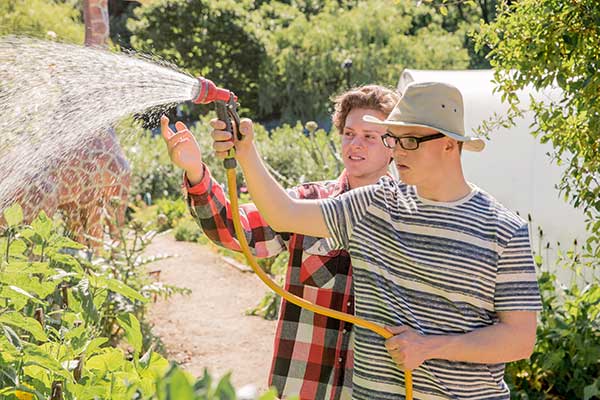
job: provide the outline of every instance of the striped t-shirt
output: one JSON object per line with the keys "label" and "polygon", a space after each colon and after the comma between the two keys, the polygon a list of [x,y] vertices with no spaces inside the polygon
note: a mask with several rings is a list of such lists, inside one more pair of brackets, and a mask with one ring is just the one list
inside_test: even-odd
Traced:
{"label": "striped t-shirt", "polygon": [[[384,177],[375,185],[363,187],[323,201],[321,207],[330,233],[332,246],[347,249],[352,257],[355,291],[355,312],[358,317],[383,325],[391,326],[406,325],[425,335],[442,335],[466,333],[498,322],[497,311],[536,311],[542,309],[531,251],[527,223],[483,191],[473,186],[470,194],[462,200],[451,203],[441,203],[420,198],[414,187]],[[505,364],[481,364],[432,359],[413,371],[414,399],[509,399],[509,391],[503,379]],[[353,399],[404,399],[404,373],[395,365],[384,345],[384,337],[363,328],[355,327]]]}

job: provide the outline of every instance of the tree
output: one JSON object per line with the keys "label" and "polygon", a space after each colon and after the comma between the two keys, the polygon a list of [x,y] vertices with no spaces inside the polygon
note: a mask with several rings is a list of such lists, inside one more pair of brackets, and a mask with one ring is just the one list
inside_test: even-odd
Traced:
{"label": "tree", "polygon": [[463,37],[460,33],[449,33],[442,28],[443,17],[432,8],[425,5],[417,6],[410,1],[392,2],[381,0],[359,2],[352,8],[329,7],[309,18],[301,14],[286,27],[273,31],[270,42],[268,74],[261,76],[260,91],[261,114],[279,116],[286,121],[321,119],[329,114],[330,96],[347,88],[345,72],[340,65],[348,58],[352,59],[351,84],[379,83],[395,87],[402,68],[449,69],[465,69],[469,62],[468,54],[462,43]]}
{"label": "tree", "polygon": [[130,20],[128,26],[133,34],[131,41],[133,48],[141,52],[154,54],[183,68],[194,75],[204,76],[214,81],[217,85],[230,88],[242,99],[246,114],[252,116],[254,111],[258,109],[258,92],[257,87],[259,66],[265,55],[264,47],[253,32],[247,28],[249,2],[197,0],[193,1],[181,0],[157,0],[135,10],[137,20]]}
{"label": "tree", "polygon": [[522,0],[513,4],[501,3],[497,20],[493,23],[484,25],[477,41],[479,46],[488,45],[491,49],[489,58],[495,72],[498,88],[511,107],[508,121],[523,112],[515,91],[531,86],[538,90],[556,85],[562,91],[558,100],[532,100],[530,106],[535,118],[531,133],[543,142],[550,142],[554,148],[552,158],[556,163],[567,165],[558,188],[575,207],[583,207],[589,218],[589,228],[593,237],[588,240],[587,246],[591,256],[598,260],[600,253],[600,103],[597,98],[600,91],[600,2],[593,0],[568,1],[554,0]]}

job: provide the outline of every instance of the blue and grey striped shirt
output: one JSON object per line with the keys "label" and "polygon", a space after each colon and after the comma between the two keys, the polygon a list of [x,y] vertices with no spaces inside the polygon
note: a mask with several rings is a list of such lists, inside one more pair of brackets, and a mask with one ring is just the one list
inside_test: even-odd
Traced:
{"label": "blue and grey striped shirt", "polygon": [[[322,202],[321,206],[331,237],[331,247],[348,249],[352,258],[356,301],[355,312],[358,317],[383,325],[393,326],[406,325],[425,335],[441,335],[466,333],[498,322],[497,311],[537,311],[542,309],[532,256],[527,223],[479,188],[472,186],[472,192],[465,198],[453,203],[441,203],[420,198],[414,187],[384,177],[375,185],[360,188]],[[504,364],[481,364],[432,359],[413,371],[414,399],[509,399],[509,391],[503,379]],[[404,374],[395,365],[384,345],[384,339],[371,331],[356,327],[354,366],[353,399],[404,399]]]}

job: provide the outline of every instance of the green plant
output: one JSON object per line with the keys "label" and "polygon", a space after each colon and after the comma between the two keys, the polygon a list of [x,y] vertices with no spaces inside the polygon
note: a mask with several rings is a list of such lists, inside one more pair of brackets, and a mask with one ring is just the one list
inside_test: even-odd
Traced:
{"label": "green plant", "polygon": [[28,393],[39,399],[46,399],[61,389],[69,398],[90,398],[111,393],[117,398],[133,394],[136,389],[130,389],[130,382],[136,382],[152,391],[154,381],[166,366],[166,360],[151,351],[142,354],[142,337],[137,317],[123,310],[114,316],[114,326],[122,331],[133,350],[133,362],[127,360],[122,350],[106,347],[110,337],[104,336],[106,311],[111,297],[117,295],[126,300],[143,304],[147,301],[140,293],[108,274],[102,274],[97,267],[78,254],[84,247],[62,235],[61,227],[54,224],[43,212],[28,226],[22,224],[22,211],[17,204],[4,211],[6,225],[0,237],[0,324],[3,334],[0,338],[0,394],[8,398],[23,397]]}
{"label": "green plant", "polygon": [[197,241],[204,235],[201,229],[195,221],[191,218],[187,218],[181,219],[174,229],[174,236],[177,241],[199,242]]}
{"label": "green plant", "polygon": [[63,2],[42,0],[3,0],[0,4],[0,36],[9,34],[16,35],[24,35],[47,39],[55,39],[75,43],[84,43],[84,27],[80,19],[80,11],[71,4]]}
{"label": "green plant", "polygon": [[[531,134],[539,138],[542,143],[550,142],[554,150],[550,155],[557,164],[566,166],[559,187],[564,196],[576,207],[582,207],[589,217],[588,229],[591,234],[586,244],[586,250],[590,258],[600,259],[600,157],[600,105],[597,100],[600,87],[596,66],[600,63],[600,26],[597,19],[600,14],[600,3],[594,0],[586,0],[575,2],[565,2],[558,0],[526,0],[517,2],[501,2],[496,22],[482,26],[481,33],[476,36],[478,47],[489,46],[491,50],[488,57],[495,70],[496,89],[509,106],[507,115],[494,118],[481,126],[484,132],[498,125],[509,126],[526,111],[531,110],[534,116],[534,123],[531,127]],[[517,95],[519,90],[530,88],[540,90],[559,87],[555,95],[542,98],[529,97],[530,105],[523,105]]]}
{"label": "green plant", "polygon": [[[61,227],[49,220],[43,212],[29,225],[22,225],[22,211],[17,204],[4,211],[6,224],[0,236],[0,350],[0,397],[7,399],[67,400],[108,398],[117,400],[136,399],[220,400],[238,398],[227,374],[216,383],[206,372],[202,378],[197,380],[153,351],[154,345],[146,345],[143,333],[143,321],[135,317],[136,303],[145,304],[149,288],[137,286],[129,264],[119,272],[114,269],[138,258],[137,247],[123,246],[119,256],[99,261],[89,262],[86,255],[77,253],[85,248],[64,236]],[[109,346],[116,333],[129,344],[130,352]],[[276,399],[275,392],[271,390],[259,398],[262,400]],[[107,319],[113,330],[105,332]],[[106,307],[111,302],[119,303],[113,307]],[[121,279],[129,279],[127,285]]]}
{"label": "green plant", "polygon": [[160,199],[156,202],[157,210],[157,218],[160,217],[160,221],[158,221],[158,225],[159,231],[163,231],[167,229],[175,227],[182,218],[190,215],[185,200],[179,196],[177,199],[173,200],[164,198]]}
{"label": "green plant", "polygon": [[140,199],[148,198],[152,202],[164,197],[173,197],[180,196],[181,192],[182,173],[171,162],[162,137],[142,128],[140,122],[132,119],[125,119],[115,126],[120,140],[121,146],[130,164],[131,172],[130,199]]}
{"label": "green plant", "polygon": [[[274,320],[278,317],[281,300],[280,296],[269,289],[260,301],[256,306],[246,310],[246,315],[260,316],[265,319],[270,320]],[[285,252],[277,256],[266,259],[257,260],[263,269],[273,277],[277,284],[282,285],[284,281],[289,261],[289,253]]]}
{"label": "green plant", "polygon": [[586,260],[576,243],[573,248],[565,252],[559,251],[557,267],[572,270],[574,278],[568,285],[559,282],[555,273],[543,265],[544,261],[539,248],[535,258],[540,271],[538,278],[542,299],[543,308],[538,325],[536,346],[530,359],[508,364],[506,372],[506,378],[515,399],[539,400],[546,399],[580,399],[587,400],[600,397],[600,280],[593,273],[591,279],[586,280],[582,273],[590,268],[590,260]]}

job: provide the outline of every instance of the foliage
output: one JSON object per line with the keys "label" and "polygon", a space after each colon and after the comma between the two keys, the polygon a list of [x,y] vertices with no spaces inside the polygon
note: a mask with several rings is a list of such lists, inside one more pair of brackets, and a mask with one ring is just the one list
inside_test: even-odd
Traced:
{"label": "foliage", "polygon": [[[357,1],[235,1],[229,0],[220,2],[172,0],[158,0],[136,10],[136,19],[130,19],[128,25],[132,33],[131,43],[135,50],[156,55],[185,69],[192,74],[206,76],[222,86],[232,89],[240,97],[243,114],[263,121],[277,119],[294,123],[298,120],[321,119],[327,115],[330,96],[347,88],[348,84],[379,83],[395,87],[401,70],[406,67],[428,69],[460,69],[469,66],[469,52],[476,57],[466,33],[477,23],[477,7],[455,6],[445,16],[438,12],[439,7],[423,4],[419,6],[408,0],[392,2],[381,0]],[[349,57],[353,62],[349,79],[341,65]],[[185,104],[184,108],[195,120],[199,108]],[[480,13],[487,18],[489,9],[485,6]]]}
{"label": "foliage", "polygon": [[80,20],[80,11],[70,4],[52,0],[2,0],[0,4],[0,36],[9,34],[16,35],[26,35],[46,39],[55,39],[75,43],[84,43],[84,27]]}
{"label": "foliage", "polygon": [[359,3],[350,9],[334,9],[322,12],[311,18],[299,16],[287,27],[273,32],[270,45],[267,72],[260,83],[261,114],[271,115],[278,109],[283,120],[291,121],[323,118],[330,113],[328,109],[330,96],[348,87],[342,64],[348,58],[352,59],[351,84],[378,83],[394,87],[402,69],[407,67],[426,69],[462,69],[468,65],[468,53],[462,46],[463,35],[446,32],[442,26],[442,17],[432,8],[425,5],[418,7],[411,1],[392,2],[373,0]]}
{"label": "foliage", "polygon": [[[89,262],[78,253],[84,247],[63,236],[60,227],[47,218],[43,212],[28,226],[22,224],[22,210],[17,204],[3,212],[7,224],[0,238],[0,366],[0,397],[7,399],[93,399],[100,398],[123,399],[141,398],[148,399],[190,399],[207,400],[236,399],[236,393],[227,375],[215,382],[206,371],[202,378],[197,380],[152,350],[153,346],[144,342],[143,322],[134,315],[136,307],[123,307],[124,304],[146,303],[153,290],[137,286],[125,267],[120,272],[115,269],[136,259],[140,262],[134,247],[127,247],[126,259],[105,260]],[[128,354],[122,349],[109,346],[111,339],[119,330],[131,349]],[[275,393],[271,391],[262,395],[261,400],[275,400]],[[111,317],[113,330],[106,332],[104,324]],[[115,301],[118,294],[118,304],[110,308],[105,305]]]}
{"label": "foliage", "polygon": [[251,111],[258,110],[256,85],[258,81],[259,62],[264,56],[264,50],[262,45],[251,31],[246,29],[247,19],[247,1],[224,0],[217,2],[206,0],[189,1],[185,0],[163,0],[153,2],[148,5],[134,10],[138,20],[131,20],[128,26],[133,34],[131,42],[136,50],[157,55],[197,76],[206,76],[222,86],[230,88],[243,100],[242,105]]}
{"label": "foliage", "polygon": [[490,46],[489,59],[495,70],[496,87],[510,106],[509,113],[504,122],[510,124],[525,111],[526,106],[520,104],[516,91],[531,87],[538,90],[556,86],[561,90],[556,98],[532,99],[529,107],[534,113],[534,122],[531,133],[542,141],[552,143],[554,150],[551,156],[556,163],[566,167],[559,188],[574,206],[584,208],[589,218],[588,226],[591,236],[586,245],[588,256],[600,260],[600,157],[600,104],[598,100],[600,81],[598,70],[600,66],[600,3],[594,0],[585,0],[574,2],[565,2],[558,0],[526,0],[512,3],[502,2],[496,22],[482,27],[481,33],[477,38],[478,46]]}
{"label": "foliage", "polygon": [[181,220],[176,226],[174,230],[174,236],[177,241],[198,242],[203,235],[203,232],[196,222],[190,217]]}
{"label": "foliage", "polygon": [[141,199],[149,197],[151,201],[166,197],[178,197],[181,193],[182,173],[171,162],[166,147],[160,134],[156,135],[151,131],[143,129],[138,121],[127,119],[118,124],[116,128],[124,153],[130,164],[131,172],[130,199]]}
{"label": "foliage", "polygon": [[[281,297],[273,291],[268,290],[256,306],[246,310],[246,315],[260,316],[265,319],[270,320],[274,320],[278,318],[281,301]],[[284,252],[276,256],[269,259],[264,259],[258,260],[259,262],[263,261],[262,268],[273,277],[277,284],[282,286],[285,278],[289,260],[289,253]],[[265,260],[268,260],[268,265],[263,264]]]}
{"label": "foliage", "polygon": [[183,219],[189,215],[187,204],[183,198],[180,197],[175,200],[164,199],[160,199],[156,202],[157,210],[157,224],[160,232],[161,231],[172,228],[178,225],[179,221]]}
{"label": "foliage", "polygon": [[[582,276],[582,271],[593,267],[590,260],[586,260],[579,250],[575,249],[559,253],[558,266],[572,270],[578,279],[567,285],[562,285],[548,268],[541,268],[538,278],[542,297],[543,308],[537,330],[537,342],[533,353],[529,360],[523,360],[507,365],[506,378],[515,399],[540,400],[545,399],[580,399],[587,400],[600,397],[600,281],[597,276],[586,283]],[[540,268],[543,262],[538,252],[536,259]]]}
{"label": "foliage", "polygon": [[144,303],[148,301],[141,294],[75,253],[84,247],[63,236],[60,230],[43,212],[28,226],[22,225],[22,211],[16,204],[5,211],[7,226],[0,239],[1,258],[0,263],[0,322],[4,335],[0,337],[0,346],[3,350],[0,359],[0,375],[1,394],[8,396],[16,390],[33,393],[38,399],[47,398],[59,382],[69,397],[88,398],[109,393],[123,395],[135,392],[128,388],[127,380],[152,388],[157,372],[165,361],[159,355],[149,352],[143,357],[142,337],[137,317],[122,309],[110,315],[123,331],[133,349],[135,363],[127,361],[122,350],[105,347],[110,338],[103,335],[112,297],[118,295],[125,301]]}

